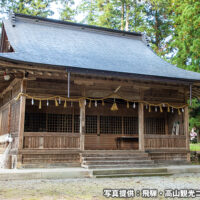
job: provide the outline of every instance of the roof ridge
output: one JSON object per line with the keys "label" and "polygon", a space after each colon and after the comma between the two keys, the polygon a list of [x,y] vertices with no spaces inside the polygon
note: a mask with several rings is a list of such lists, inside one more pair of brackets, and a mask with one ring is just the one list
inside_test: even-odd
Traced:
{"label": "roof ridge", "polygon": [[60,24],[65,25],[69,25],[79,27],[91,29],[93,29],[97,30],[110,32],[115,33],[119,33],[127,35],[138,36],[142,36],[142,33],[140,32],[135,32],[125,31],[114,29],[102,27],[100,26],[90,25],[79,23],[72,22],[60,20],[49,18],[44,18],[44,17],[28,15],[19,13],[14,13],[15,18],[16,17],[20,17],[29,19],[38,20],[46,22]]}

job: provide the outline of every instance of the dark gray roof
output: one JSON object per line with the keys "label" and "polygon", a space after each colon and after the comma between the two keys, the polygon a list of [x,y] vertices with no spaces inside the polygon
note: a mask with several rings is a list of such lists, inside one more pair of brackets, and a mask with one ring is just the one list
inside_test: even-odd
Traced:
{"label": "dark gray roof", "polygon": [[11,53],[0,53],[0,58],[4,59],[8,58],[18,61],[69,67],[77,67],[81,69],[92,69],[106,71],[144,75],[146,75],[179,79],[200,80],[200,74],[181,69],[168,63],[156,55],[146,44],[142,39],[142,34],[119,31],[78,24],[34,17],[17,14],[14,27],[10,19],[3,22],[10,43],[14,49],[15,52]]}

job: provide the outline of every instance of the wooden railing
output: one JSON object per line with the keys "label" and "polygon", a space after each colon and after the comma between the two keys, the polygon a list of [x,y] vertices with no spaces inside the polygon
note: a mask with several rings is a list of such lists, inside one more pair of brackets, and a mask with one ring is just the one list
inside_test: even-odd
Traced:
{"label": "wooden railing", "polygon": [[50,132],[24,132],[24,141],[23,145],[24,149],[79,149],[80,147],[80,134],[74,133],[68,133]]}
{"label": "wooden railing", "polygon": [[186,148],[186,139],[185,135],[161,135],[149,134],[151,135],[145,134],[145,149],[159,149],[176,148]]}

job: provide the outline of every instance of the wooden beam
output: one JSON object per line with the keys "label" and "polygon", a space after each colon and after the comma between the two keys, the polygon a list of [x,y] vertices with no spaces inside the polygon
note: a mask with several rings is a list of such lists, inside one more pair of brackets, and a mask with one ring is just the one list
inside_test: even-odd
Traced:
{"label": "wooden beam", "polygon": [[[19,135],[18,139],[19,138],[18,150],[22,150],[23,149],[23,145],[24,131],[24,126],[25,114],[25,110],[26,98],[25,96],[21,96],[19,102],[20,100],[20,104],[19,119],[19,127],[18,129]],[[21,92],[26,92],[26,80],[22,80],[21,85]],[[17,166],[17,168],[20,168],[22,163],[22,156],[18,155]]]}
{"label": "wooden beam", "polygon": [[144,107],[143,103],[139,103],[138,114],[138,119],[139,127],[138,125],[139,129],[139,150],[144,151],[145,149],[144,141],[145,143],[144,136]]}
{"label": "wooden beam", "polygon": [[80,101],[80,150],[84,150],[85,149],[84,145],[85,147],[84,143],[85,145],[85,104],[83,99],[81,100]]}
{"label": "wooden beam", "polygon": [[9,85],[9,86],[4,89],[0,95],[0,99],[1,98],[9,91],[12,90],[13,87],[20,81],[21,81],[21,79],[15,78]]}
{"label": "wooden beam", "polygon": [[38,65],[40,64],[36,65],[25,64],[19,63],[20,64],[11,62],[0,60],[0,66],[6,68],[11,68],[20,69],[29,70],[42,71],[59,72],[66,72],[66,67],[56,66],[55,68],[54,66]]}
{"label": "wooden beam", "polygon": [[140,88],[147,89],[151,88],[156,89],[174,89],[174,86],[176,86],[176,90],[179,90],[183,92],[184,90],[185,85],[179,85],[158,83],[146,82],[147,83],[131,80],[126,80],[120,79],[122,80],[114,79],[92,78],[85,77],[87,78],[81,77],[75,77],[74,74],[71,78],[74,82],[74,84],[81,85],[91,86],[96,85],[105,85],[105,84],[110,86],[117,87],[120,85],[122,87],[131,87],[136,89]]}
{"label": "wooden beam", "polygon": [[[189,112],[188,107],[189,106],[185,107],[184,112],[184,133],[186,137],[186,148],[189,152],[190,150],[190,142],[189,127]],[[188,153],[187,156],[187,160],[190,161],[190,153]]]}

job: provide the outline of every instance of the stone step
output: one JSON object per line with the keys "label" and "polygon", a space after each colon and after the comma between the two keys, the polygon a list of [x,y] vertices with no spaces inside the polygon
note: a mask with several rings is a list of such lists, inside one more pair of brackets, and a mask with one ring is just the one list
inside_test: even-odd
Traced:
{"label": "stone step", "polygon": [[137,156],[139,157],[82,157],[82,160],[85,161],[102,160],[100,161],[107,160],[134,160],[132,159],[139,160],[150,160],[150,158],[148,157],[141,157]]}
{"label": "stone step", "polygon": [[170,176],[174,174],[171,173],[135,173],[131,174],[120,174],[104,175],[96,175],[95,178],[115,178],[130,177],[142,177],[146,176],[144,177],[150,176],[148,177],[153,176]]}
{"label": "stone step", "polygon": [[92,160],[94,161],[83,161],[82,164],[91,166],[94,165],[100,165],[98,164],[106,166],[109,165],[122,164],[124,165],[129,164],[127,165],[132,164],[151,164],[155,163],[151,160],[126,160],[128,161],[121,160],[111,161],[105,160],[107,161],[103,160],[105,161]]}
{"label": "stone step", "polygon": [[121,174],[126,174],[143,173],[164,173],[168,172],[167,168],[162,168],[154,167],[152,168],[135,168],[119,169],[94,169],[92,173],[94,174],[92,175],[104,175]]}
{"label": "stone step", "polygon": [[100,169],[115,168],[135,168],[142,167],[140,168],[145,167],[155,167],[155,164],[149,163],[144,164],[140,163],[142,164],[118,164],[112,165],[114,164],[110,165],[86,165],[82,164],[81,166],[84,168],[89,169]]}

